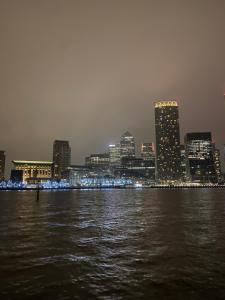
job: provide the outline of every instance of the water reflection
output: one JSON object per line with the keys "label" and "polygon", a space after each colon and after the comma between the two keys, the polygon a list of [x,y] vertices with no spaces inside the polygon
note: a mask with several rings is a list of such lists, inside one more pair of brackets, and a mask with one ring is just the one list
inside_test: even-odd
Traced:
{"label": "water reflection", "polygon": [[56,295],[60,299],[147,299],[151,298],[156,299],[204,299],[208,294],[215,299],[225,296],[224,276],[225,272],[224,254],[225,246],[225,211],[223,190],[164,190],[104,190],[66,191],[58,192],[42,191],[38,203],[33,192],[0,192],[0,275],[2,279],[0,295],[6,298],[47,297],[51,298]]}

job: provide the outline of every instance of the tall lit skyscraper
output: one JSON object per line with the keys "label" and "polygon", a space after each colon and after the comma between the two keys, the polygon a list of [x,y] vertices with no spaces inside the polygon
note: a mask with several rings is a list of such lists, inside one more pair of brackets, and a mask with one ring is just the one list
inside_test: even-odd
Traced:
{"label": "tall lit skyscraper", "polygon": [[155,111],[155,123],[156,145],[156,152],[157,180],[162,183],[172,183],[181,180],[181,166],[180,143],[179,118],[178,105],[177,101],[159,101],[154,103]]}
{"label": "tall lit skyscraper", "polygon": [[53,153],[54,173],[54,178],[59,179],[62,177],[62,173],[70,166],[71,162],[71,149],[68,141],[59,140],[55,140],[53,146]]}
{"label": "tall lit skyscraper", "polygon": [[185,137],[185,145],[187,164],[187,172],[188,180],[192,182],[206,183],[211,182],[217,182],[217,178],[214,161],[214,154],[212,140],[210,132],[196,132],[192,133],[187,133]]}
{"label": "tall lit skyscraper", "polygon": [[130,132],[126,131],[121,137],[120,141],[121,157],[121,158],[126,157],[135,157],[135,142],[134,138],[131,134]]}
{"label": "tall lit skyscraper", "polygon": [[0,150],[0,180],[4,180],[5,166],[5,151]]}

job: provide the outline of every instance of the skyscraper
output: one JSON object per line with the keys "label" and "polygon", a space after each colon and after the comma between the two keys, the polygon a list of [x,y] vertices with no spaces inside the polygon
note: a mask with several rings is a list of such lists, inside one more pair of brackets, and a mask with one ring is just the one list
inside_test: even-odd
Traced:
{"label": "skyscraper", "polygon": [[53,146],[53,153],[54,173],[54,178],[57,179],[61,179],[64,171],[70,166],[71,162],[71,149],[68,141],[59,140],[55,140]]}
{"label": "skyscraper", "polygon": [[121,158],[126,157],[135,157],[135,142],[134,138],[131,134],[130,132],[126,131],[121,137],[120,141],[121,157]]}
{"label": "skyscraper", "polygon": [[217,178],[214,161],[214,154],[212,140],[210,132],[196,132],[192,133],[187,133],[185,137],[185,147],[187,163],[187,176],[189,181],[194,182],[204,183],[213,182],[217,182]]}
{"label": "skyscraper", "polygon": [[179,117],[178,108],[178,103],[175,101],[159,101],[154,103],[155,111],[155,123],[156,145],[156,156],[157,178],[158,182],[163,183],[172,183],[181,179],[181,168],[180,145]]}
{"label": "skyscraper", "polygon": [[0,181],[3,180],[4,180],[5,166],[5,151],[0,150]]}

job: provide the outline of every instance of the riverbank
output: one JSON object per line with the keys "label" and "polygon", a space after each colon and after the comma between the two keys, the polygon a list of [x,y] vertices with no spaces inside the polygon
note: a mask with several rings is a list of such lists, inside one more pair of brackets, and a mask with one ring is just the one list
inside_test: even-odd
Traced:
{"label": "riverbank", "polygon": [[72,190],[86,190],[107,189],[212,189],[225,188],[225,185],[174,185],[153,185],[151,186],[99,186],[79,187],[69,187],[49,188],[28,187],[20,188],[10,188],[12,187],[6,188],[1,188],[0,191],[27,191],[48,190],[55,190],[59,191]]}

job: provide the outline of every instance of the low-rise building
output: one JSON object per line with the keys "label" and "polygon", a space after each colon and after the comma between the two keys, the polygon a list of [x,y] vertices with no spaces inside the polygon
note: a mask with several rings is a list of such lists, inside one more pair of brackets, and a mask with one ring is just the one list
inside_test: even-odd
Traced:
{"label": "low-rise building", "polygon": [[128,178],[142,181],[147,183],[151,183],[155,182],[155,164],[154,160],[143,160],[142,158],[128,157],[124,157],[121,161],[121,167],[116,169],[113,174],[122,178]]}
{"label": "low-rise building", "polygon": [[88,183],[91,187],[92,183],[94,185],[101,179],[110,177],[110,175],[108,171],[104,169],[89,166],[77,165],[72,165],[68,168],[68,172],[69,184],[72,186],[77,186],[88,185]]}
{"label": "low-rise building", "polygon": [[49,161],[30,161],[14,160],[12,161],[14,168],[14,170],[21,170],[23,171],[22,180],[23,182],[32,183],[38,183],[46,181],[51,180],[53,176],[53,162]]}

